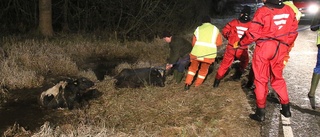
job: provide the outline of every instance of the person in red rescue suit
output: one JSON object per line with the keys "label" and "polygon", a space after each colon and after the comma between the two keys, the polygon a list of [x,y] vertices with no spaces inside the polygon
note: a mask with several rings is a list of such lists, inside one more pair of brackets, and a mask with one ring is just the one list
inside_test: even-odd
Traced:
{"label": "person in red rescue suit", "polygon": [[[284,0],[284,2],[283,3],[291,7],[295,13],[296,17],[296,18],[298,21],[299,22],[302,15],[302,14],[299,10],[294,4],[292,0]],[[247,88],[251,88],[252,90],[253,86],[254,76],[253,71],[251,68],[248,76],[248,81],[246,85],[244,86]],[[289,53],[294,46],[294,43],[290,45],[289,48],[288,52],[284,59],[284,65],[286,65],[289,59],[290,58]]]}
{"label": "person in red rescue suit", "polygon": [[240,64],[233,77],[234,80],[240,79],[241,76],[245,69],[248,65],[249,59],[248,50],[248,46],[242,46],[241,48],[233,47],[234,43],[240,40],[250,25],[250,18],[251,8],[248,6],[244,6],[243,10],[241,11],[240,16],[238,19],[234,19],[228,23],[226,25],[223,29],[222,31],[222,35],[228,40],[228,44],[225,51],[222,62],[221,61],[220,66],[217,71],[215,79],[213,86],[214,88],[219,86],[220,81],[224,76],[235,59],[240,60]]}
{"label": "person in red rescue suit", "polygon": [[283,77],[284,61],[284,57],[287,55],[290,45],[293,44],[298,34],[297,30],[298,26],[298,22],[296,18],[293,10],[287,5],[283,4],[283,0],[263,0],[265,5],[257,9],[256,13],[255,13],[248,31],[246,31],[244,38],[234,44],[240,47],[243,45],[247,45],[253,42],[257,43],[256,44],[253,55],[252,63],[252,67],[254,72],[254,83],[256,87],[254,91],[256,98],[256,110],[254,114],[250,114],[250,118],[260,122],[265,120],[265,113],[266,101],[268,93],[268,82],[270,78],[271,86],[275,91],[279,97],[280,103],[282,108],[279,112],[286,117],[291,117],[288,92],[286,82]]}
{"label": "person in red rescue suit", "polygon": [[[195,83],[195,87],[197,87],[201,85],[206,77],[210,65],[214,62],[217,55],[217,46],[221,46],[223,41],[222,36],[218,28],[212,24],[210,23],[212,19],[208,16],[207,16],[202,19],[202,25],[197,27],[194,33],[193,39],[192,42],[193,47],[191,52],[190,55],[190,64],[185,82],[185,90],[189,90],[192,83],[195,75],[197,74],[197,77]],[[198,70],[199,66],[200,66],[199,72]]]}

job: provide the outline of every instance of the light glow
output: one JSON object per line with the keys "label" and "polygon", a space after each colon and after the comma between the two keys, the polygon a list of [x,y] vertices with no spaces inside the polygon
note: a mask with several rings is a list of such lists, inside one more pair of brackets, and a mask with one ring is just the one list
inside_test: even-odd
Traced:
{"label": "light glow", "polygon": [[317,13],[317,12],[319,9],[318,5],[314,4],[313,4],[309,6],[308,7],[307,9],[308,13],[314,14]]}

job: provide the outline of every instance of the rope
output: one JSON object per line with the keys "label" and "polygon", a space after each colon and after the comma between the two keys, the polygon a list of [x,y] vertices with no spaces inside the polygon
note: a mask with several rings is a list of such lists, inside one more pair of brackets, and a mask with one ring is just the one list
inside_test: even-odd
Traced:
{"label": "rope", "polygon": [[[295,32],[289,32],[272,38],[263,39],[265,40],[268,40],[273,39],[287,35],[293,33],[302,31],[312,28],[319,27],[320,25],[320,24],[318,24],[313,26],[301,28],[296,30]],[[193,59],[201,58],[212,55],[216,54],[220,54],[219,53],[224,51],[226,49],[222,49],[214,53],[206,54],[207,55],[198,56],[195,58],[190,58],[190,60],[195,60]],[[171,64],[174,65],[175,65],[179,63],[179,60],[178,62]],[[248,48],[250,48],[249,46]]]}

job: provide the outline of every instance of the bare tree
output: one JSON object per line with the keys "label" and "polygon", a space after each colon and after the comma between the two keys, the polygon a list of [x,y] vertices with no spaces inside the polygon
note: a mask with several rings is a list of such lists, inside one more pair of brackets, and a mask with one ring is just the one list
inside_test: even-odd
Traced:
{"label": "bare tree", "polygon": [[53,36],[54,31],[53,33],[52,20],[52,9],[51,0],[39,0],[39,27],[40,31],[43,36],[49,37]]}
{"label": "bare tree", "polygon": [[0,20],[0,29],[8,33],[24,33],[31,32],[36,29],[44,36],[48,37],[54,35],[54,31],[70,32],[99,33],[109,38],[114,38],[122,40],[137,40],[152,39],[158,35],[164,30],[169,30],[178,34],[188,33],[189,29],[193,30],[198,23],[201,16],[211,12],[212,4],[210,3],[218,2],[218,0],[137,0],[139,1],[131,0],[53,0],[30,0],[26,1],[16,0],[0,0],[0,17],[6,20]]}
{"label": "bare tree", "polygon": [[63,9],[63,18],[62,27],[62,31],[67,32],[71,29],[69,29],[68,20],[68,9],[69,11],[68,6],[69,0],[64,0]]}

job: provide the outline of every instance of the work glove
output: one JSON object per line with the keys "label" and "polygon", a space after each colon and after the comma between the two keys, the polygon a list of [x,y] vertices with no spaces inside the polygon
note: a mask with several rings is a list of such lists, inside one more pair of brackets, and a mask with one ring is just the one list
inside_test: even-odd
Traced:
{"label": "work glove", "polygon": [[240,45],[239,41],[237,41],[233,44],[233,48],[237,48],[241,46]]}
{"label": "work glove", "polygon": [[287,63],[287,61],[284,60],[283,64],[284,64],[285,67]]}

